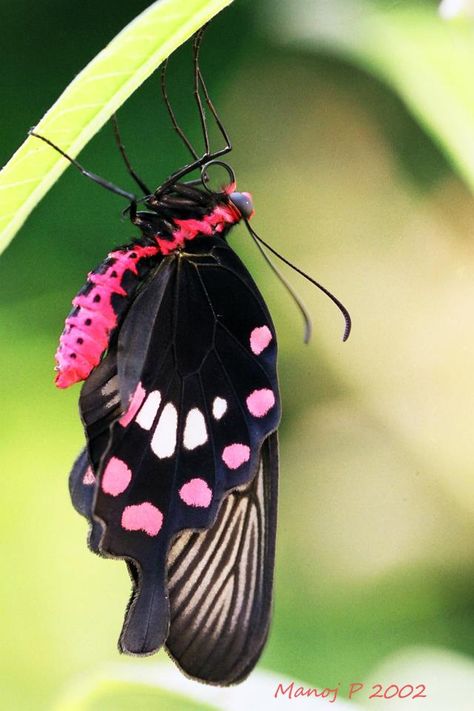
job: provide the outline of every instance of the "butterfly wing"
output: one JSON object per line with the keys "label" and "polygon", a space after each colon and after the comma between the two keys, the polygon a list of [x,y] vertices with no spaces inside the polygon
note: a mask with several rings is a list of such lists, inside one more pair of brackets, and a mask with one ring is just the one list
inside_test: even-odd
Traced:
{"label": "butterfly wing", "polygon": [[[214,525],[206,531],[183,531],[174,540],[167,555],[167,574],[170,611],[170,628],[166,643],[168,652],[188,676],[223,685],[239,682],[249,674],[260,656],[268,634],[271,612],[277,509],[278,465],[278,439],[275,431],[263,443],[258,474],[248,485],[235,489],[224,498]],[[95,478],[92,472],[87,450],[83,449],[75,463],[70,476],[71,496],[76,510],[90,522],[89,546],[100,555],[99,544],[102,528],[92,517]],[[134,585],[134,597],[137,593],[138,577],[135,565],[129,563],[129,572]]]}
{"label": "butterfly wing", "polygon": [[268,634],[271,609],[277,507],[278,463],[278,442],[276,431],[266,439],[262,447],[258,473],[251,482],[230,492],[223,501],[214,525],[207,531],[187,531],[179,535],[172,544],[168,557],[168,584],[171,618],[170,632],[166,644],[168,651],[187,675],[213,683],[228,684],[239,682],[252,670],[260,655]]}
{"label": "butterfly wing", "polygon": [[80,404],[82,418],[88,433],[88,447],[81,451],[73,465],[69,478],[69,491],[74,508],[89,521],[90,527],[88,538],[88,544],[93,552],[100,554],[100,540],[103,532],[101,524],[92,514],[97,482],[96,472],[100,463],[100,457],[108,445],[110,425],[119,418],[123,411],[118,386],[116,355],[116,347],[112,346],[107,357],[101,363],[99,367],[93,370],[87,381],[88,386],[82,390]]}
{"label": "butterfly wing", "polygon": [[[103,554],[128,559],[136,584],[120,640],[121,650],[134,654],[149,654],[161,646],[168,636],[170,612],[166,575],[168,550],[175,537],[187,529],[206,531],[214,526],[226,495],[240,487],[248,487],[255,477],[268,444],[261,446],[278,425],[280,413],[276,367],[276,343],[272,321],[256,286],[242,263],[222,239],[214,238],[211,248],[207,239],[195,239],[187,252],[169,255],[161,263],[131,305],[110,352],[86,382],[81,395],[81,411],[86,427],[90,460],[97,477],[91,515],[105,530],[99,547]],[[264,625],[260,625],[254,641],[250,641],[247,662],[256,654]],[[176,657],[184,667],[189,666],[184,650],[176,648]],[[256,596],[258,608],[266,597]]]}
{"label": "butterfly wing", "polygon": [[80,453],[73,465],[69,478],[69,489],[72,502],[74,507],[79,514],[83,516],[89,521],[90,527],[88,538],[88,544],[93,552],[100,554],[99,545],[102,534],[102,528],[98,522],[94,521],[92,513],[96,482],[96,477],[90,463],[88,452],[85,447]]}

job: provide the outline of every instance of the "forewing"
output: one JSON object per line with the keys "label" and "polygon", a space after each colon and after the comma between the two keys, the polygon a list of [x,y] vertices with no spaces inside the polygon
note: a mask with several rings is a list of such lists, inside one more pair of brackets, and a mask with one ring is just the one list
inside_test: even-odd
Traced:
{"label": "forewing", "polygon": [[250,483],[231,491],[223,501],[214,525],[207,531],[185,531],[174,540],[168,555],[168,583],[171,617],[170,631],[166,644],[167,649],[186,674],[213,683],[226,685],[241,681],[251,671],[258,659],[268,634],[271,608],[276,526],[278,473],[278,450],[277,433],[272,433],[262,446],[258,473]]}

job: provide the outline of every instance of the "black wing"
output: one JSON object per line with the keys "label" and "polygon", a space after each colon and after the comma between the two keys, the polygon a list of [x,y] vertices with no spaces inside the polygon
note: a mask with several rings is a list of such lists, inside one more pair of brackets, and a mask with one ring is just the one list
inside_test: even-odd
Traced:
{"label": "black wing", "polygon": [[75,461],[69,476],[69,491],[73,505],[77,512],[86,518],[90,525],[88,536],[88,544],[90,549],[96,554],[101,555],[100,548],[100,543],[103,533],[103,528],[99,521],[95,520],[92,514],[93,505],[97,480],[95,473],[90,462],[88,451],[84,448]]}
{"label": "black wing", "polygon": [[[269,436],[262,446],[260,464],[257,475],[248,485],[235,489],[224,498],[214,525],[207,531],[185,531],[177,536],[170,547],[167,558],[167,574],[171,624],[166,644],[169,653],[187,675],[212,683],[225,685],[239,682],[249,674],[259,658],[268,634],[271,612],[277,508],[278,470],[278,439],[276,432]],[[100,554],[98,547],[101,528],[91,515],[95,480],[86,450],[82,450],[74,465],[70,479],[71,497],[78,512],[89,520],[91,527],[89,543],[93,551]],[[138,576],[134,564],[129,564],[130,575],[134,584],[133,598],[137,593]]]}
{"label": "black wing", "polygon": [[168,586],[171,615],[171,624],[166,646],[169,652],[186,674],[212,683],[229,684],[240,682],[252,670],[260,655],[268,634],[271,609],[277,508],[278,464],[278,448],[277,433],[272,433],[263,444],[258,473],[250,483],[229,493],[223,501],[216,520],[211,529],[201,532],[186,531],[178,536],[171,546],[168,557]]}
{"label": "black wing", "polygon": [[[169,631],[169,605],[166,576],[167,557],[170,544],[184,529],[207,530],[214,526],[224,497],[237,488],[248,487],[257,473],[261,457],[270,445],[262,445],[279,423],[280,411],[276,366],[276,342],[273,326],[265,304],[247,270],[223,240],[216,238],[211,249],[208,239],[194,241],[190,252],[166,256],[132,304],[119,331],[117,342],[84,386],[81,396],[81,411],[86,427],[90,460],[97,479],[92,504],[92,517],[105,531],[99,546],[103,554],[128,559],[136,584],[120,641],[121,650],[134,654],[150,654],[165,642]],[[238,652],[241,669],[236,658],[229,663],[220,684],[239,679],[254,664],[265,635],[268,614],[260,594],[254,598],[264,621],[248,644],[248,651]],[[175,658],[194,675],[185,652],[176,647]],[[170,631],[170,647],[175,650],[174,620]],[[121,418],[125,402],[130,407]]]}

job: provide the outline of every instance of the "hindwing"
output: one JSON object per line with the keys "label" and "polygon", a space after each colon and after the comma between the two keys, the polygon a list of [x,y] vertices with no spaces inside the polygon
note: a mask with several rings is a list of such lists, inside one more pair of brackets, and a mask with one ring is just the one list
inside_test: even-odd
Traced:
{"label": "hindwing", "polygon": [[[247,485],[236,488],[224,497],[214,524],[207,530],[184,530],[175,537],[168,552],[166,563],[166,578],[170,609],[169,628],[166,644],[167,651],[187,675],[211,683],[225,685],[239,682],[247,676],[257,662],[267,638],[271,613],[277,508],[278,470],[278,439],[275,431],[263,443],[257,476]],[[92,515],[94,488],[87,451],[83,450],[76,461],[70,476],[70,491],[75,508],[91,523],[89,543],[93,551],[100,555],[99,542],[102,528]],[[139,576],[136,566],[128,561],[133,587],[131,603],[139,593]]]}

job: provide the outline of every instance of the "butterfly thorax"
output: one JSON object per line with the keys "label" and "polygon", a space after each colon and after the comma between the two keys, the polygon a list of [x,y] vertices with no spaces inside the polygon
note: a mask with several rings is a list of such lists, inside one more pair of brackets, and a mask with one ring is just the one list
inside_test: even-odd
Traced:
{"label": "butterfly thorax", "polygon": [[182,183],[176,183],[162,192],[158,191],[145,200],[146,211],[139,211],[133,221],[140,229],[147,244],[157,244],[162,254],[168,254],[184,247],[185,243],[199,236],[211,237],[215,235],[224,236],[228,230],[242,218],[242,214],[230,198],[235,192],[235,184],[228,185],[220,192],[213,192]]}

